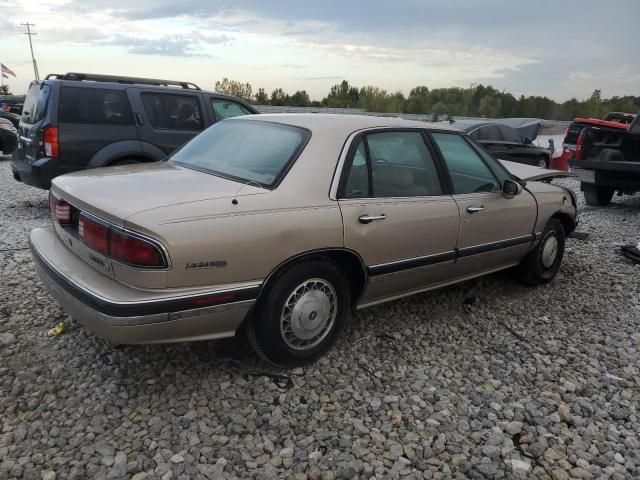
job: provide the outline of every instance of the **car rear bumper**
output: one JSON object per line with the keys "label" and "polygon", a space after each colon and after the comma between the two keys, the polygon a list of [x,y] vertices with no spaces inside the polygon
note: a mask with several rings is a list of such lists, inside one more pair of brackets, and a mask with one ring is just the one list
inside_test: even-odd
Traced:
{"label": "car rear bumper", "polygon": [[[38,273],[45,287],[67,313],[99,336],[118,344],[160,343],[214,339],[233,336],[254,303],[259,291],[259,284],[214,290],[205,293],[201,292],[177,295],[175,291],[164,294],[135,289],[121,284],[97,272],[64,246],[55,233],[53,227],[34,229],[30,235],[30,245]],[[201,300],[207,305],[209,300],[216,301],[215,305],[193,308]],[[95,286],[103,284],[111,294],[104,293]],[[216,303],[219,298],[231,299],[225,303]]]}
{"label": "car rear bumper", "polygon": [[14,179],[35,187],[48,190],[51,186],[51,180],[65,172],[61,172],[59,166],[60,160],[47,157],[41,158],[32,163],[25,162],[21,155],[18,154],[19,150],[16,150],[12,157],[11,169]]}

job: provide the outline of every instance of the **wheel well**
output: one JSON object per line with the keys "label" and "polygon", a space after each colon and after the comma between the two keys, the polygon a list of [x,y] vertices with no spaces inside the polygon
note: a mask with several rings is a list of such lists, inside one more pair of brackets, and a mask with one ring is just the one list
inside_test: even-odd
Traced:
{"label": "wheel well", "polygon": [[351,290],[351,299],[354,306],[364,292],[368,279],[367,271],[361,258],[358,254],[350,250],[342,249],[328,249],[304,253],[289,259],[282,263],[268,276],[262,289],[259,298],[273,280],[277,279],[280,273],[289,268],[295,264],[311,260],[323,259],[327,259],[334,263],[345,276],[349,283]]}
{"label": "wheel well", "polygon": [[107,165],[113,165],[120,162],[130,160],[134,160],[140,162],[146,163],[154,161],[154,160],[148,157],[139,155],[125,155],[127,156],[118,157],[111,160]]}
{"label": "wheel well", "polygon": [[575,228],[575,224],[569,215],[563,212],[556,212],[551,218],[558,219],[561,223],[565,232],[565,235],[568,236],[573,232]]}

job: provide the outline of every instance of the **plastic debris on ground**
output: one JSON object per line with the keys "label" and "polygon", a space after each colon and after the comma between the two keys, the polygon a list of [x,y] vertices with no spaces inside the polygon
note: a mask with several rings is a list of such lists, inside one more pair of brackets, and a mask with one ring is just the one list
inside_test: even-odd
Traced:
{"label": "plastic debris on ground", "polygon": [[48,331],[48,336],[52,337],[56,337],[61,335],[69,331],[70,329],[68,325],[64,322],[59,322],[57,325]]}

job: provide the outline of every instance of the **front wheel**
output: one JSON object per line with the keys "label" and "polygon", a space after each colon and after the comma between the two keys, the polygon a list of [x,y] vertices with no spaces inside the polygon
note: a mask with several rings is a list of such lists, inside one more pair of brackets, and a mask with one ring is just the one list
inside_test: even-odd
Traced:
{"label": "front wheel", "polygon": [[582,188],[587,205],[594,206],[608,206],[611,202],[615,189],[608,187],[599,187],[595,185],[587,184],[588,185],[583,184]]}
{"label": "front wheel", "polygon": [[280,366],[293,366],[306,364],[312,362],[326,353],[333,345],[341,328],[348,319],[351,299],[349,284],[343,275],[332,262],[323,260],[314,260],[298,264],[284,271],[268,286],[247,325],[247,337],[252,346],[261,357],[271,363]]}
{"label": "front wheel", "polygon": [[535,248],[525,257],[517,269],[519,279],[525,283],[531,285],[540,285],[550,282],[555,276],[559,270],[563,257],[565,246],[565,232],[561,222],[555,218],[550,220],[542,233],[539,241]]}

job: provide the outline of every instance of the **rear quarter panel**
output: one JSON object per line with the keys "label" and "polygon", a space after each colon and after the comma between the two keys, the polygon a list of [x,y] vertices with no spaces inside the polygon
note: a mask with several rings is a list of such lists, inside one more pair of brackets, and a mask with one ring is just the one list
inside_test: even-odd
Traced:
{"label": "rear quarter panel", "polygon": [[125,221],[129,228],[152,235],[164,243],[169,252],[172,265],[166,276],[167,287],[180,287],[223,284],[250,281],[262,281],[281,263],[299,254],[319,249],[342,247],[343,243],[342,219],[337,202],[328,201],[318,204],[300,202],[295,206],[272,192],[264,194],[238,197],[238,205],[232,205],[232,198],[204,201],[189,205],[178,205],[150,211],[135,215]]}

